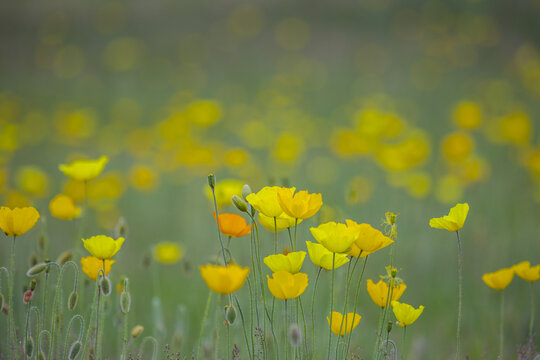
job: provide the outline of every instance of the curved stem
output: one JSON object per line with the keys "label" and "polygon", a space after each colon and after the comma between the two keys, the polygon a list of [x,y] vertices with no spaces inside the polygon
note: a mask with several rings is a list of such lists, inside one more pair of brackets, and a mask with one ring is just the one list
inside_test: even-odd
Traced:
{"label": "curved stem", "polygon": [[150,336],[146,336],[142,341],[140,346],[139,355],[140,358],[143,358],[142,355],[144,347],[144,344],[145,346],[146,342],[151,341],[153,344],[153,351],[151,359],[154,360],[158,359],[157,358],[157,355],[158,343],[156,339]]}
{"label": "curved stem", "polygon": [[458,256],[458,309],[457,330],[457,334],[456,336],[457,340],[457,344],[456,359],[460,360],[461,346],[461,329],[462,307],[462,253],[460,237],[459,231],[456,231],[457,236]]}
{"label": "curved stem", "polygon": [[84,319],[81,315],[77,314],[76,313],[71,319],[69,323],[66,335],[65,342],[63,359],[65,360],[67,356],[69,339],[70,334],[71,330],[72,324],[75,319],[79,320],[80,324],[80,329],[78,339],[80,340],[82,333],[84,330]]}
{"label": "curved stem", "polygon": [[332,333],[331,328],[332,328],[333,312],[333,305],[334,289],[335,267],[335,254],[337,253],[333,253],[332,264],[332,271],[331,288],[331,292],[330,313],[330,321],[328,335],[328,341],[327,358],[330,359],[330,352],[331,344],[332,336],[331,338]]}
{"label": "curved stem", "polygon": [[87,346],[90,339],[90,335],[92,331],[93,321],[96,310],[97,305],[98,293],[98,287],[100,286],[96,286],[96,289],[92,306],[92,310],[90,315],[88,328],[83,348],[82,353],[81,359],[86,359],[85,355],[86,355]]}
{"label": "curved stem", "polygon": [[204,333],[204,329],[208,315],[212,296],[213,293],[210,289],[208,295],[204,313],[203,318],[201,323],[201,327],[200,331],[198,344],[197,349],[197,358],[195,359],[199,360],[200,358],[200,351],[202,340],[203,335]]}

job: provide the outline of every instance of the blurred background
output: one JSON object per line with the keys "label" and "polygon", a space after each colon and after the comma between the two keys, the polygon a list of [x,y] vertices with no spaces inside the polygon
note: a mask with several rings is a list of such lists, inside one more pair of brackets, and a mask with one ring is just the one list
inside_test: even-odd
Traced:
{"label": "blurred background", "polygon": [[[457,202],[468,201],[471,209],[463,232],[465,281],[464,308],[464,352],[475,358],[495,358],[498,296],[481,281],[481,275],[523,261],[539,262],[540,148],[538,142],[538,117],[540,113],[540,1],[399,1],[395,0],[315,1],[91,1],[21,1],[0,3],[0,196],[3,206],[35,205],[43,216],[39,231],[49,237],[48,257],[53,258],[72,246],[77,224],[51,218],[47,204],[58,192],[82,202],[82,187],[61,175],[57,165],[77,159],[110,156],[105,172],[89,186],[89,224],[84,235],[111,234],[123,217],[128,225],[128,237],[111,274],[118,282],[122,275],[132,278],[133,312],[130,319],[165,343],[176,337],[183,353],[191,353],[197,337],[207,291],[197,267],[209,261],[219,249],[205,180],[209,172],[216,173],[221,210],[236,213],[229,200],[246,182],[256,191],[267,184],[287,185],[322,193],[324,205],[318,216],[299,227],[300,240],[312,240],[308,228],[324,221],[351,218],[380,228],[386,210],[399,214],[395,262],[408,288],[402,300],[427,307],[409,336],[411,353],[418,359],[451,358],[454,347],[457,278],[455,235],[428,228],[429,218],[443,215]],[[507,352],[514,355],[517,346],[526,342],[528,314],[528,285],[517,278],[507,291]],[[364,316],[355,336],[360,355],[369,357],[378,311],[365,292],[358,312]],[[155,245],[163,240],[180,243],[185,257],[175,265],[147,264]],[[382,253],[370,259],[366,277],[376,280],[390,260]],[[35,247],[35,234],[19,241],[18,264],[26,264]],[[250,264],[245,249],[250,238],[233,239],[232,249],[243,265]],[[8,242],[0,243],[2,264],[7,264]],[[314,277],[315,268],[307,259],[303,269]],[[270,252],[273,234],[264,232]],[[325,311],[325,293],[321,293],[321,314]],[[153,288],[155,301],[147,294]]]}

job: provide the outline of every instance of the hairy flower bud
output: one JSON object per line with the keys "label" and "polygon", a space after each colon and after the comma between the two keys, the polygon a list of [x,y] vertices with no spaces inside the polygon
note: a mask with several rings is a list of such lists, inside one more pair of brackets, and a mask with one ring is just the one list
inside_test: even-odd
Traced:
{"label": "hairy flower bud", "polygon": [[130,310],[131,301],[131,297],[129,292],[123,291],[120,296],[120,304],[121,310],[123,314],[127,314]]}
{"label": "hairy flower bud", "polygon": [[29,277],[37,276],[38,275],[46,269],[48,265],[45,263],[38,263],[30,268],[27,272],[26,275]]}
{"label": "hairy flower bud", "polygon": [[140,325],[136,325],[131,331],[131,337],[135,339],[136,338],[140,336],[144,329],[144,327]]}
{"label": "hairy flower bud", "polygon": [[28,336],[27,338],[26,336],[25,347],[25,353],[27,357],[27,358],[31,358],[33,354],[34,346],[34,342],[32,337]]}
{"label": "hairy flower bud", "polygon": [[76,358],[80,351],[82,347],[82,342],[78,340],[74,342],[70,348],[68,354],[69,354],[68,357],[69,360],[73,360]]}
{"label": "hairy flower bud", "polygon": [[225,309],[225,315],[226,321],[228,325],[233,325],[235,322],[237,316],[235,307],[231,305],[232,306],[226,306]]}
{"label": "hairy flower bud", "polygon": [[214,189],[215,187],[216,182],[215,177],[215,175],[213,174],[209,174],[208,177],[208,183],[210,187],[210,188]]}
{"label": "hairy flower bud", "polygon": [[66,250],[60,254],[56,261],[59,266],[62,266],[67,262],[71,260],[72,260],[73,255],[71,250]]}
{"label": "hairy flower bud", "polygon": [[248,184],[244,184],[242,190],[242,198],[247,201],[246,199],[248,195],[252,193],[252,190]]}
{"label": "hairy flower bud", "polygon": [[289,329],[289,339],[292,345],[294,346],[298,346],[301,342],[302,338],[301,333],[299,328],[296,324],[292,324]]}
{"label": "hairy flower bud", "polygon": [[77,305],[78,303],[79,296],[77,292],[76,291],[72,291],[68,298],[68,309],[71,311],[73,311]]}
{"label": "hairy flower bud", "polygon": [[239,211],[248,213],[247,212],[247,205],[245,201],[243,199],[236,195],[233,195],[232,197],[232,201],[235,206]]}
{"label": "hairy flower bud", "polygon": [[103,276],[100,281],[100,285],[102,292],[103,295],[105,296],[109,296],[111,292],[111,284],[109,279],[107,276]]}

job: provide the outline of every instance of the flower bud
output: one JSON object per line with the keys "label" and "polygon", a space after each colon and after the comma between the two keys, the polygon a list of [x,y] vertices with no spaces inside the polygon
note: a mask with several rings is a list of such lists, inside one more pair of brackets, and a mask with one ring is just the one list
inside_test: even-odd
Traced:
{"label": "flower bud", "polygon": [[37,254],[34,253],[29,256],[29,266],[32,267],[39,263],[39,259]]}
{"label": "flower bud", "polygon": [[32,280],[30,283],[30,290],[34,291],[37,285],[37,280],[33,279]]}
{"label": "flower bud", "polygon": [[294,346],[298,346],[301,342],[302,338],[301,333],[299,328],[296,324],[292,324],[289,329],[289,339],[292,345]]}
{"label": "flower bud", "polygon": [[31,300],[33,295],[33,291],[31,290],[26,290],[23,296],[23,302],[24,304],[28,304]]}
{"label": "flower bud", "polygon": [[56,261],[59,266],[62,266],[67,262],[71,260],[72,260],[72,252],[71,250],[67,250],[62,253],[59,256]]}
{"label": "flower bud", "polygon": [[44,235],[40,235],[37,240],[37,247],[40,252],[43,252],[45,249],[46,244],[47,240],[45,236]]}
{"label": "flower bud", "polygon": [[120,304],[121,310],[123,314],[127,314],[130,310],[131,300],[130,293],[125,291],[123,291],[120,296]]}
{"label": "flower bud", "polygon": [[4,303],[1,310],[5,315],[8,315],[9,313],[9,309],[8,305]]}
{"label": "flower bud", "polygon": [[215,187],[216,182],[215,179],[215,175],[213,174],[209,174],[208,177],[208,183],[211,189],[214,189]]}
{"label": "flower bud", "polygon": [[131,331],[131,337],[135,339],[136,338],[140,336],[144,329],[144,327],[140,325],[136,325]]}
{"label": "flower bud", "polygon": [[46,269],[48,265],[45,263],[38,263],[30,268],[27,272],[26,275],[29,277],[37,276],[38,275]]}
{"label": "flower bud", "polygon": [[47,358],[44,352],[42,351],[41,350],[38,354],[38,360],[46,360]]}
{"label": "flower bud", "polygon": [[233,325],[235,322],[237,316],[235,307],[231,305],[232,306],[226,306],[225,309],[225,315],[226,321],[228,325]]}
{"label": "flower bud", "polygon": [[246,201],[247,196],[252,193],[252,190],[248,184],[244,184],[242,190],[242,198]]}
{"label": "flower bud", "polygon": [[100,285],[102,292],[103,295],[105,296],[109,296],[111,292],[111,284],[109,278],[106,276],[102,276],[100,281]]}
{"label": "flower bud", "polygon": [[33,354],[34,346],[34,342],[32,337],[28,336],[27,338],[26,336],[25,347],[25,355],[29,358],[31,358]]}
{"label": "flower bud", "polygon": [[71,311],[73,311],[77,305],[78,303],[79,296],[77,292],[76,291],[72,291],[68,298],[68,309]]}
{"label": "flower bud", "polygon": [[69,360],[73,360],[76,358],[80,351],[82,347],[82,342],[78,340],[74,342],[70,348],[68,354],[69,354],[68,357]]}
{"label": "flower bud", "polygon": [[388,321],[387,328],[387,333],[390,333],[392,329],[393,325],[393,322],[392,321]]}
{"label": "flower bud", "polygon": [[233,195],[232,197],[232,201],[235,206],[239,211],[248,213],[247,212],[247,205],[245,201],[243,199],[236,195]]}

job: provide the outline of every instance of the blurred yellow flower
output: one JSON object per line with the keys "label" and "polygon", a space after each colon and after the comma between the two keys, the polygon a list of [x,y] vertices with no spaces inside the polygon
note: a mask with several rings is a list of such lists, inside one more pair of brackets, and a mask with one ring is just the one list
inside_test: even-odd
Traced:
{"label": "blurred yellow flower", "polygon": [[33,207],[27,207],[10,209],[10,208],[2,206],[0,209],[0,227],[7,236],[18,236],[22,235],[31,229],[35,224],[40,216],[37,210]]}
{"label": "blurred yellow flower", "polygon": [[258,219],[261,225],[271,232],[274,232],[277,224],[277,230],[278,232],[285,229],[294,227],[295,223],[299,224],[304,220],[300,219],[295,219],[284,213],[276,217],[276,225],[274,222],[274,218],[266,216],[259,212],[258,215]]}
{"label": "blurred yellow flower", "polygon": [[446,136],[443,140],[441,144],[441,150],[444,157],[447,161],[452,162],[459,162],[464,160],[471,154],[474,149],[474,139],[470,135],[463,133],[453,133]]}
{"label": "blurred yellow flower", "polygon": [[[246,220],[241,216],[237,214],[229,213],[220,213],[219,216],[219,227],[221,232],[226,235],[234,237],[240,237],[251,233],[251,225],[247,224]],[[214,217],[215,219],[215,212]]]}
{"label": "blurred yellow flower", "polygon": [[529,261],[523,261],[513,266],[515,273],[521,278],[525,280],[530,282],[534,282],[540,279],[540,263],[532,267]]}
{"label": "blurred yellow flower", "polygon": [[[233,195],[241,196],[244,183],[240,181],[232,179],[223,179],[225,180],[218,181],[214,189],[217,203],[218,207],[221,207],[233,204],[231,199]],[[212,190],[206,185],[204,189],[209,201],[213,202]]]}
{"label": "blurred yellow flower", "polygon": [[286,271],[293,274],[298,273],[301,269],[306,253],[305,251],[298,251],[296,252],[289,252],[287,255],[281,254],[270,255],[264,258],[264,263],[274,272],[282,271]]}
{"label": "blurred yellow flower", "polygon": [[230,264],[226,266],[213,265],[209,264],[204,266],[200,266],[200,272],[208,287],[213,291],[220,294],[225,295],[238,291],[243,285],[249,273],[249,267],[242,267],[236,264]]}
{"label": "blurred yellow flower", "polygon": [[361,315],[354,313],[347,313],[345,317],[339,312],[332,312],[332,320],[327,315],[327,320],[330,326],[331,326],[331,330],[335,335],[342,336],[346,335],[356,328],[359,323],[361,319]]}
{"label": "blurred yellow flower", "polygon": [[294,188],[281,188],[277,186],[270,187],[263,187],[259,192],[250,194],[245,198],[254,208],[264,215],[272,218],[280,216],[284,212],[280,205],[277,194],[280,189],[284,189],[284,191],[289,191],[292,195],[296,189]]}
{"label": "blurred yellow flower", "polygon": [[76,205],[72,198],[66,195],[62,194],[58,194],[50,201],[49,205],[49,209],[53,217],[64,220],[71,220],[79,216],[81,212],[81,208]]}
{"label": "blurred yellow flower", "polygon": [[[325,248],[323,245],[307,241],[306,240],[307,249],[311,260],[314,264],[323,268],[327,270],[332,270],[333,261],[333,257],[334,253]],[[344,254],[335,253],[335,257],[334,270],[345,264],[349,262],[349,258]]]}
{"label": "blurred yellow flower", "polygon": [[86,239],[82,239],[85,249],[92,255],[97,258],[102,260],[111,259],[120,249],[124,241],[124,237],[121,237],[116,240],[110,237],[103,235],[99,235]]}
{"label": "blurred yellow flower", "polygon": [[249,157],[249,155],[245,150],[241,149],[230,149],[225,153],[224,158],[225,164],[230,167],[236,167],[244,165],[247,161]]}
{"label": "blurred yellow flower", "polygon": [[447,204],[455,203],[461,199],[464,193],[464,184],[456,176],[452,175],[447,175],[443,177],[438,179],[437,179],[435,195],[437,200],[442,203]]}
{"label": "blurred yellow flower", "polygon": [[308,275],[304,273],[300,273],[292,274],[286,271],[273,272],[272,279],[267,274],[268,287],[273,296],[279,299],[284,299],[284,300],[296,298],[304,292],[308,285]]}
{"label": "blurred yellow flower", "polygon": [[81,258],[82,271],[92,280],[97,280],[99,274],[99,270],[103,270],[103,264],[105,261],[105,275],[108,275],[110,273],[111,267],[115,262],[115,260],[106,260],[104,261],[93,256],[90,256]]}
{"label": "blurred yellow flower", "polygon": [[392,301],[391,303],[393,310],[395,316],[397,320],[397,325],[401,327],[405,327],[410,325],[415,322],[422,313],[424,309],[424,306],[420,305],[418,309],[414,309],[411,305],[405,303],[401,303],[397,301]]}
{"label": "blurred yellow flower", "polygon": [[278,201],[284,213],[296,219],[306,219],[315,215],[323,204],[321,194],[309,194],[308,191],[300,191],[295,194],[287,188],[279,188],[277,194]]}
{"label": "blurred yellow flower", "polygon": [[[373,283],[372,279],[367,279],[367,290],[371,298],[376,305],[382,308],[386,307],[387,302],[388,298],[387,299],[388,294],[389,286],[386,282],[381,279],[378,283]],[[390,302],[399,300],[403,293],[407,287],[404,283],[397,285],[393,285],[393,289],[391,291],[391,297]]]}
{"label": "blurred yellow flower", "polygon": [[161,242],[156,244],[154,248],[154,258],[159,262],[163,264],[175,264],[183,257],[184,251],[183,247],[177,243],[173,242]]}
{"label": "blurred yellow flower", "polygon": [[310,228],[311,233],[316,240],[330,251],[337,253],[344,253],[348,251],[353,243],[355,242],[359,234],[359,229],[350,225],[355,222],[350,221],[346,224],[338,223],[332,221],[320,225],[315,228]]}
{"label": "blurred yellow flower", "polygon": [[451,208],[449,214],[445,216],[438,218],[432,218],[428,224],[433,228],[440,229],[444,229],[450,231],[456,231],[460,230],[463,226],[465,222],[469,209],[468,203],[461,203]]}
{"label": "blurred yellow flower", "polygon": [[88,181],[93,179],[100,175],[104,167],[108,161],[108,156],[103,156],[96,160],[79,160],[75,161],[70,164],[62,164],[58,167],[64,174],[75,180],[84,181]]}
{"label": "blurred yellow flower", "polygon": [[222,114],[222,110],[220,105],[218,102],[210,100],[199,100],[190,104],[187,108],[185,114],[187,119],[192,123],[198,126],[203,127],[208,127],[213,125],[218,122],[221,118]]}
{"label": "blurred yellow flower", "polygon": [[492,273],[487,273],[482,275],[482,279],[486,285],[496,290],[503,290],[510,284],[513,279],[514,275],[514,268],[504,268],[499,270]]}
{"label": "blurred yellow flower", "polygon": [[39,168],[35,166],[23,166],[17,170],[16,177],[16,184],[18,189],[23,192],[29,195],[37,197],[43,197],[47,195],[49,188],[49,180],[47,174]]}
{"label": "blurred yellow flower", "polygon": [[292,163],[296,161],[304,149],[304,144],[302,139],[298,137],[288,134],[282,134],[277,140],[274,150],[274,157],[279,161],[286,163]]}
{"label": "blurred yellow flower", "polygon": [[140,165],[136,165],[131,168],[129,176],[132,186],[138,190],[143,191],[152,191],[158,186],[159,182],[159,174],[155,170],[148,166]]}
{"label": "blurred yellow flower", "polygon": [[521,111],[509,114],[501,119],[500,120],[500,134],[503,139],[508,142],[512,143],[516,145],[524,145],[528,143],[530,139],[532,132],[532,125],[529,117],[526,113]]}
{"label": "blurred yellow flower", "polygon": [[454,108],[453,114],[454,122],[462,128],[467,129],[474,129],[481,125],[483,118],[482,110],[478,104],[474,102],[462,101]]}
{"label": "blurred yellow flower", "polygon": [[395,242],[380,231],[365,223],[359,224],[350,220],[346,220],[347,226],[351,228],[356,228],[358,231],[358,236],[348,252],[349,255],[357,257],[361,255],[363,257],[381,249]]}

